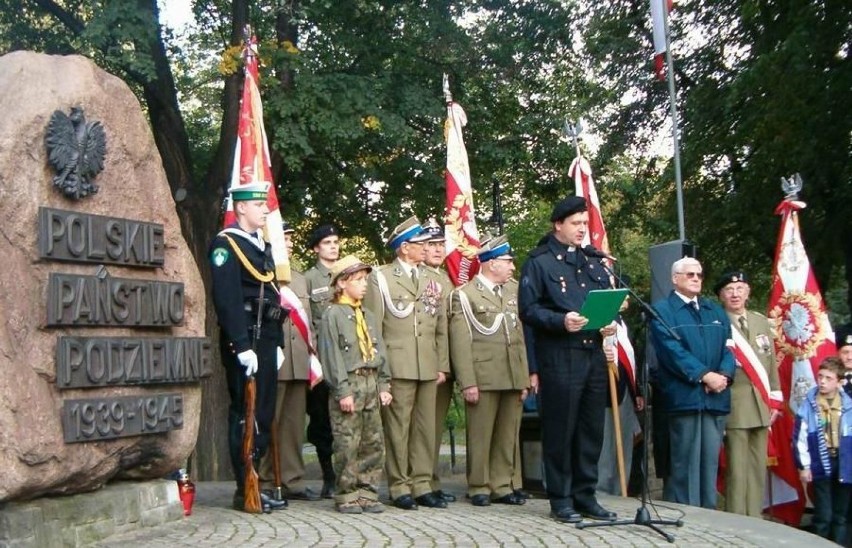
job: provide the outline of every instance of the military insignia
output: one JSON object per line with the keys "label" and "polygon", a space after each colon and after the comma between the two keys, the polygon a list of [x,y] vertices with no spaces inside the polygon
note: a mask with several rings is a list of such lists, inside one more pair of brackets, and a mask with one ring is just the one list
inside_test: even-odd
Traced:
{"label": "military insignia", "polygon": [[738,276],[737,275],[733,275],[731,279],[731,282],[736,282],[740,281]]}
{"label": "military insignia", "polygon": [[826,331],[820,319],[823,313],[821,309],[821,300],[816,295],[794,292],[788,292],[783,294],[774,308],[770,311],[768,315],[775,329],[775,336],[780,351],[797,359],[807,359],[815,355],[818,347],[826,339]]}
{"label": "military insignia", "polygon": [[211,257],[213,265],[217,267],[221,267],[229,258],[229,251],[225,248],[220,247],[213,250]]}
{"label": "military insignia", "polygon": [[771,342],[768,336],[764,334],[760,334],[756,336],[755,341],[761,352],[765,354],[769,353],[771,349]]}
{"label": "military insignia", "polygon": [[556,258],[558,261],[562,261],[563,260],[563,256],[561,254],[557,254],[556,257]]}
{"label": "military insignia", "polygon": [[850,334],[846,336],[844,340],[844,345],[852,345],[852,334]]}

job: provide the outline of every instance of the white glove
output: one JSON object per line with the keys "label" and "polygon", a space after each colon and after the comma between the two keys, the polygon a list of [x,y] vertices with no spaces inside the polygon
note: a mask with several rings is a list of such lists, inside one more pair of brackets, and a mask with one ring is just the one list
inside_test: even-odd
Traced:
{"label": "white glove", "polygon": [[256,353],[252,350],[248,350],[238,354],[237,356],[240,363],[242,365],[246,368],[246,376],[250,377],[256,373],[258,369],[258,359]]}
{"label": "white glove", "polygon": [[285,360],[285,356],[284,355],[283,350],[281,347],[277,347],[277,370],[281,371],[280,370]]}

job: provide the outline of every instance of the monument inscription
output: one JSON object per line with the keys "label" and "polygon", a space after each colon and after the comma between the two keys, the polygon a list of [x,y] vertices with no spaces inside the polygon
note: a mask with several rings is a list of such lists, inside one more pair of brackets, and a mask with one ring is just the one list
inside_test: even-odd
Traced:
{"label": "monument inscription", "polygon": [[70,399],[63,402],[62,417],[64,436],[64,442],[70,443],[105,440],[138,435],[165,432],[183,427],[183,396],[179,393],[168,393],[136,396],[106,397],[86,399]]}

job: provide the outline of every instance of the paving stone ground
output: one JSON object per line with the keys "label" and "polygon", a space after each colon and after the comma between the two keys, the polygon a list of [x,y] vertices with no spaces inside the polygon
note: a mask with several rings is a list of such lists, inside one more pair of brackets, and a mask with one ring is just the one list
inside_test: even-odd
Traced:
{"label": "paving stone ground", "polygon": [[[675,537],[673,545],[649,528],[633,524],[579,530],[574,525],[560,524],[548,517],[549,505],[544,498],[531,499],[525,506],[494,505],[487,507],[473,507],[464,497],[464,477],[457,473],[443,482],[447,489],[460,497],[446,509],[420,509],[416,511],[404,511],[389,507],[385,513],[376,515],[343,515],[335,511],[332,501],[291,501],[289,508],[264,515],[251,515],[229,509],[234,485],[229,482],[202,482],[197,487],[197,496],[192,515],[179,521],[107,538],[96,546],[118,548],[145,546],[189,546],[200,548],[208,546],[368,547],[445,546],[480,547],[514,546],[533,547],[572,546],[590,547],[711,546],[756,547],[806,546],[810,548],[835,545],[809,533],[769,521],[661,502],[650,508],[652,518],[656,518],[655,509],[665,519],[682,519],[683,527],[666,526],[662,528]],[[602,505],[618,512],[620,518],[633,521],[640,503],[637,499],[599,496]],[[320,481],[309,481],[308,485],[319,491]]]}

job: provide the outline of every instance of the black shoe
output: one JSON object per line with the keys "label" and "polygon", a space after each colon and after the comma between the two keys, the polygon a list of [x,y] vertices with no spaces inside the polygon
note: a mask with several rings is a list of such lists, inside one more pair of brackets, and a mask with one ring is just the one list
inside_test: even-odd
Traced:
{"label": "black shoe", "polygon": [[582,516],[571,507],[567,507],[557,510],[552,510],[550,515],[557,521],[565,523],[578,523],[582,521]]}
{"label": "black shoe", "polygon": [[588,506],[578,507],[579,512],[582,516],[593,520],[610,521],[614,521],[617,517],[617,513],[606,510],[596,502]]}
{"label": "black shoe", "polygon": [[[232,508],[238,511],[245,512],[245,506],[244,495],[238,492],[234,494],[232,501]],[[264,504],[261,499],[261,511],[267,514],[271,513],[272,509],[268,504]]]}
{"label": "black shoe", "polygon": [[456,496],[450,493],[443,492],[442,490],[435,490],[432,494],[436,497],[443,500],[448,503],[456,502],[457,499]]}
{"label": "black shoe", "polygon": [[431,508],[447,508],[447,503],[443,499],[436,497],[433,493],[429,492],[422,495],[416,498],[415,500],[418,505]]}
{"label": "black shoe", "polygon": [[271,491],[261,491],[260,496],[262,505],[267,506],[272,510],[276,510],[283,509],[288,507],[288,501],[285,499],[280,500],[276,499]]}
{"label": "black shoe", "polygon": [[334,480],[324,480],[320,495],[324,499],[332,499],[335,494]]}
{"label": "black shoe", "polygon": [[481,506],[479,507],[488,506],[492,503],[491,502],[489,495],[481,494],[471,496],[471,504],[475,506]]}
{"label": "black shoe", "polygon": [[514,495],[521,498],[525,500],[528,500],[532,498],[532,495],[529,493],[519,489],[517,489],[513,491]]}
{"label": "black shoe", "polygon": [[287,498],[294,500],[313,501],[317,501],[322,499],[321,494],[314,491],[311,488],[307,487],[304,490],[296,492],[287,492]]}
{"label": "black shoe", "polygon": [[526,499],[518,496],[514,493],[510,493],[498,498],[493,500],[494,503],[502,504],[515,505],[522,505],[526,503]]}
{"label": "black shoe", "polygon": [[417,510],[418,507],[411,495],[402,495],[392,501],[393,505],[397,508],[405,510]]}

